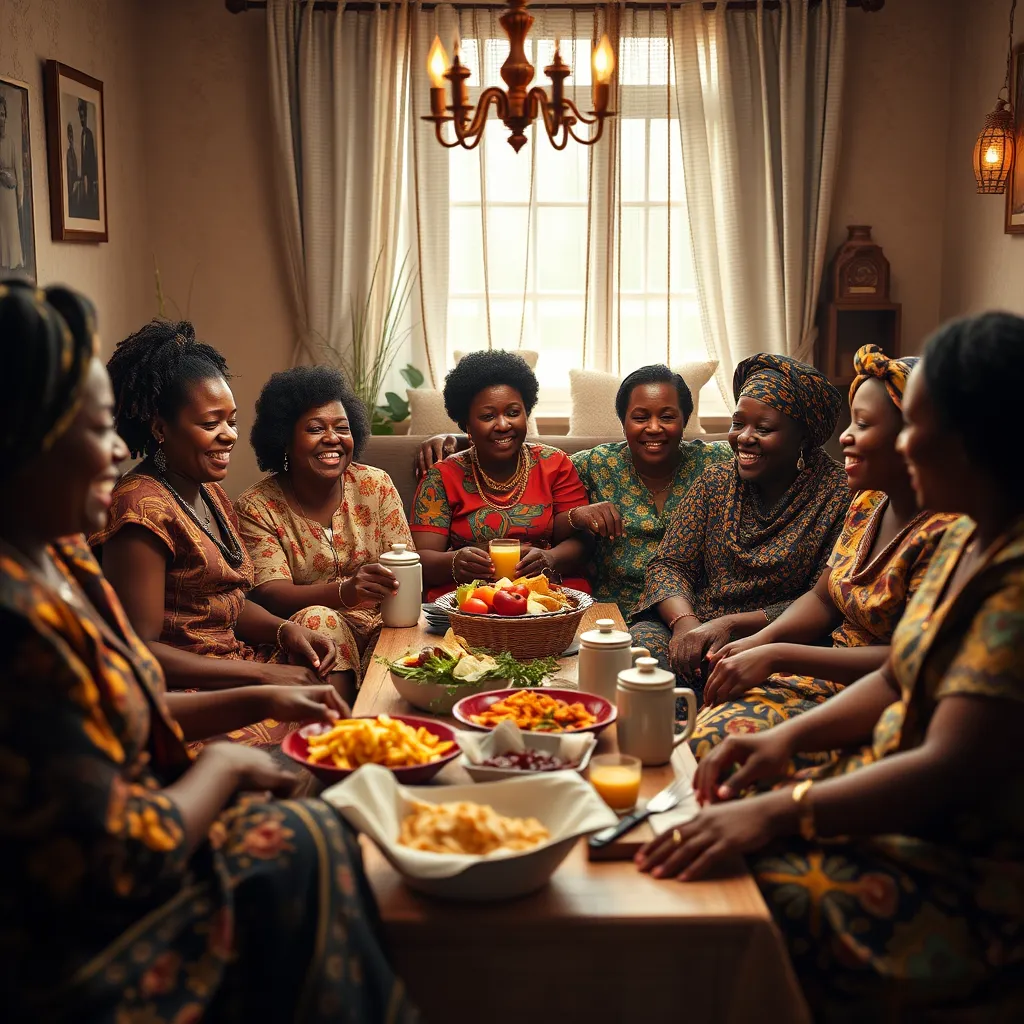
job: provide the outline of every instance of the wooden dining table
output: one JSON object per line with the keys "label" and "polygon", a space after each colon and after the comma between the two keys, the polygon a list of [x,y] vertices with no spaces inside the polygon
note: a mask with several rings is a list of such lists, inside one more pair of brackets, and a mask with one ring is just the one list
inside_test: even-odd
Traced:
{"label": "wooden dining table", "polygon": [[[543,1024],[636,1022],[763,1022],[804,1024],[810,1020],[781,937],[753,879],[740,861],[699,882],[656,880],[637,871],[632,861],[595,862],[588,859],[586,840],[582,838],[543,890],[526,897],[504,902],[466,903],[443,901],[413,892],[373,845],[363,837],[365,868],[378,902],[387,951],[428,1024]],[[355,715],[428,714],[412,707],[395,690],[386,667],[374,661],[365,676],[353,710]],[[433,642],[422,619],[418,627],[382,630],[375,655],[391,660]],[[691,774],[696,766],[685,742],[669,766],[644,769],[640,797],[649,798],[680,774]],[[585,613],[578,632],[591,629],[598,618],[610,618],[625,629],[616,605],[595,603]],[[445,767],[433,781],[438,786],[468,783],[469,777],[456,761]],[[576,685],[577,657],[562,657],[555,685]],[[599,735],[598,752],[616,751],[614,724]]]}

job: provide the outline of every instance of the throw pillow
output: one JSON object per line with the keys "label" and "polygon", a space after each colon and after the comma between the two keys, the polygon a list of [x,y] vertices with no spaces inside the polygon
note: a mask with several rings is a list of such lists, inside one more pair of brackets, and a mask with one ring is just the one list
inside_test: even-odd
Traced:
{"label": "throw pillow", "polygon": [[[533,350],[513,350],[515,354],[521,356],[530,368],[535,370],[538,358],[538,352]],[[455,350],[453,354],[455,363],[458,363],[466,353],[460,350]]]}
{"label": "throw pillow", "polygon": [[[622,379],[617,375],[599,371],[571,369],[569,373],[571,403],[569,436],[619,436],[623,431],[615,410],[615,398]],[[684,378],[693,398],[694,408],[684,432],[684,439],[692,439],[706,432],[699,423],[699,392],[712,378],[718,365],[717,359],[696,363],[686,363],[672,368]]]}

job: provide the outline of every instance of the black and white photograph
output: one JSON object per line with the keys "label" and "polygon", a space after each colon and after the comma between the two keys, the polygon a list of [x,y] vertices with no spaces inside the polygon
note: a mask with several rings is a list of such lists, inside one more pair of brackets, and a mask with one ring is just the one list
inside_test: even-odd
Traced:
{"label": "black and white photograph", "polygon": [[55,61],[49,61],[47,65],[46,88],[52,237],[56,240],[75,241],[107,241],[107,231],[104,141],[103,87],[101,82]]}
{"label": "black and white photograph", "polygon": [[36,276],[36,259],[34,235],[33,192],[29,98],[28,85],[0,75],[0,271],[20,273],[33,280]]}

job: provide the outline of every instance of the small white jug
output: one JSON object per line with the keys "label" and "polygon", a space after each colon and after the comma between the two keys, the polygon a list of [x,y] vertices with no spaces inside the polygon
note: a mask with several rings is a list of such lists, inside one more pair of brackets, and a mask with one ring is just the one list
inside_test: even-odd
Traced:
{"label": "small white jug", "polygon": [[[675,675],[658,667],[656,659],[647,657],[637,658],[636,667],[619,672],[617,684],[617,700],[618,716],[616,726],[619,752],[637,757],[644,766],[663,765],[670,760],[673,750],[693,733],[697,716],[696,697],[693,690],[675,686]],[[687,708],[687,723],[683,733],[675,735],[675,699],[678,695],[685,699]]]}
{"label": "small white jug", "polygon": [[578,668],[578,687],[580,691],[593,693],[615,702],[618,676],[621,671],[632,667],[638,656],[650,657],[649,649],[641,647],[633,647],[630,633],[616,629],[613,619],[601,619],[594,622],[597,628],[581,634]]}
{"label": "small white jug", "polygon": [[389,627],[412,627],[418,624],[421,611],[422,569],[420,557],[415,551],[409,550],[405,543],[393,543],[390,552],[381,553],[379,563],[389,569],[395,576],[398,582],[398,591],[382,600],[381,609],[383,624]]}

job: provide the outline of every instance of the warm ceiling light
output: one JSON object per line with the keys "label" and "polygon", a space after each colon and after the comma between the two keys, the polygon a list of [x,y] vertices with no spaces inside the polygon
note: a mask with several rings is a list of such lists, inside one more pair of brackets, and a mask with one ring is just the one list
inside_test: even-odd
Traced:
{"label": "warm ceiling light", "polygon": [[973,162],[978,194],[1004,194],[1012,164],[1015,147],[1014,115],[1009,102],[1009,93],[1013,46],[1014,14],[1017,0],[1011,1],[1006,71],[1003,91],[1007,98],[999,97],[994,110],[987,116],[974,148]]}
{"label": "warm ceiling light", "polygon": [[[467,80],[472,73],[461,61],[457,46],[450,67],[439,39],[435,38],[428,57],[431,113],[423,118],[434,123],[436,139],[446,147],[476,148],[481,139],[491,104],[511,133],[507,141],[517,153],[527,141],[525,132],[540,114],[547,136],[556,150],[565,149],[570,137],[585,145],[592,145],[602,138],[604,119],[615,115],[607,109],[611,83],[614,71],[614,52],[605,34],[593,54],[593,110],[586,116],[564,94],[564,84],[572,70],[562,59],[557,41],[552,63],[543,70],[551,82],[551,95],[539,86],[529,87],[536,71],[525,55],[525,41],[534,19],[526,11],[528,0],[510,0],[507,11],[499,20],[509,40],[509,54],[500,71],[507,88],[489,87],[481,92],[476,109],[468,102]],[[585,137],[576,134],[575,125],[596,126],[596,131]],[[452,122],[455,138],[451,142],[443,135],[443,125]],[[444,79],[451,83],[451,103],[446,105]]]}

